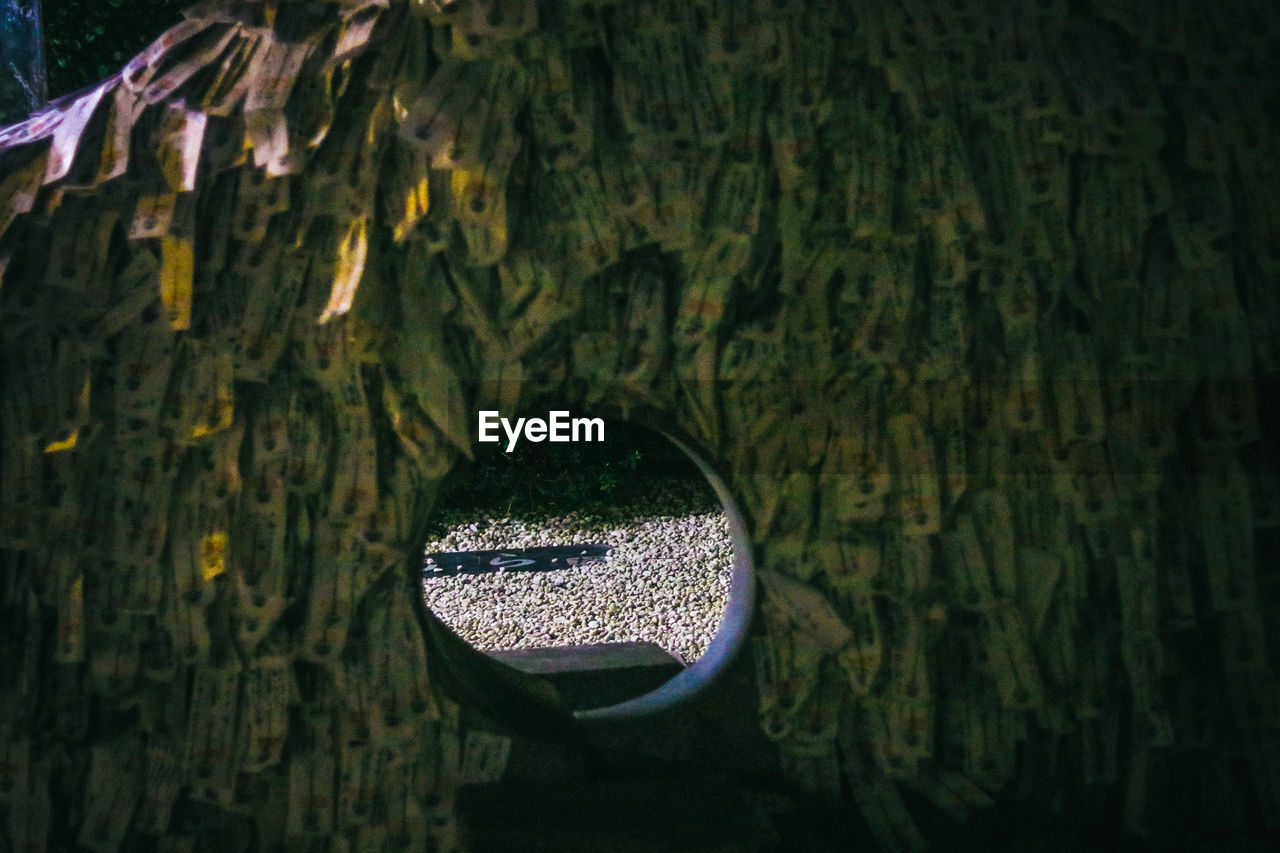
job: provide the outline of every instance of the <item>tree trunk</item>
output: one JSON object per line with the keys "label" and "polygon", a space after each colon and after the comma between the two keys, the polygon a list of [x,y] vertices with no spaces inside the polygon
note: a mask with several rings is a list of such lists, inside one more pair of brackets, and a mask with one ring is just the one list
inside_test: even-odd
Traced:
{"label": "tree trunk", "polygon": [[40,0],[0,0],[0,59],[3,63],[0,73],[0,125],[19,121],[44,104],[46,97],[46,80],[41,32]]}
{"label": "tree trunk", "polygon": [[[1033,3],[641,2],[210,0],[109,80],[0,135],[0,557],[0,824],[13,850],[450,850],[460,845],[455,792],[487,744],[515,736],[509,778],[562,772],[590,785],[607,773],[555,702],[509,672],[469,659],[424,610],[419,583],[423,524],[481,409],[600,407],[665,427],[701,451],[724,477],[746,518],[762,595],[742,671],[755,680],[739,702],[726,686],[700,706],[713,720],[652,749],[712,774],[750,759],[768,768],[796,811],[830,817],[828,841],[863,824],[885,849],[920,847],[995,803],[1061,814],[1109,848],[1123,832],[1166,844],[1273,832],[1280,809],[1277,395],[1280,349],[1277,12],[1274,4]],[[740,734],[736,715],[754,715],[764,738]],[[818,830],[778,825],[784,844]],[[528,732],[503,729],[502,714],[526,719]]]}

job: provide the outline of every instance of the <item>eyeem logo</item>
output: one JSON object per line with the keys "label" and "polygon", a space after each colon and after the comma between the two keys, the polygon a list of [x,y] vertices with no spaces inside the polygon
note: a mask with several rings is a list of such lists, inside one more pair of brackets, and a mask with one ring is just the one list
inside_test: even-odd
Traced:
{"label": "eyeem logo", "polygon": [[569,411],[550,411],[547,420],[540,418],[518,418],[514,425],[506,418],[500,416],[499,411],[478,411],[478,441],[483,442],[499,442],[502,438],[496,433],[499,424],[509,440],[505,452],[513,451],[523,428],[524,438],[535,443],[547,440],[554,442],[604,441],[604,423],[602,418],[570,418]]}

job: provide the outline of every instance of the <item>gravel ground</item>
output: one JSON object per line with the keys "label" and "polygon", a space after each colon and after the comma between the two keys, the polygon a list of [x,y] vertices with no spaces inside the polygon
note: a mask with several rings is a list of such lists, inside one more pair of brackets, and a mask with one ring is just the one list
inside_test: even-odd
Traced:
{"label": "gravel ground", "polygon": [[602,561],[547,571],[507,571],[433,576],[429,566],[423,577],[427,607],[461,636],[482,651],[592,643],[650,640],[691,663],[704,653],[726,608],[733,553],[727,517],[715,497],[695,483],[663,482],[661,491],[639,500],[552,515],[512,514],[449,510],[439,512],[425,554],[573,544],[603,544],[614,550]]}

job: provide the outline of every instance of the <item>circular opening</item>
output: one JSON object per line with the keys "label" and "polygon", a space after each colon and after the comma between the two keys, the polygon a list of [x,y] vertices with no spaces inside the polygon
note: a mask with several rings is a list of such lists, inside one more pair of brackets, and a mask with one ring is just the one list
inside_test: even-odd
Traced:
{"label": "circular opening", "polygon": [[[738,648],[750,612],[751,582],[743,525],[720,480],[689,446],[662,432],[614,419],[580,419],[600,424],[595,432],[564,430],[579,441],[535,442],[510,419],[494,430],[501,440],[476,444],[475,461],[451,472],[428,525],[423,572],[423,597],[429,611],[477,654],[549,683],[578,720],[631,715],[665,708],[703,689]],[[525,416],[551,422],[552,413]]]}

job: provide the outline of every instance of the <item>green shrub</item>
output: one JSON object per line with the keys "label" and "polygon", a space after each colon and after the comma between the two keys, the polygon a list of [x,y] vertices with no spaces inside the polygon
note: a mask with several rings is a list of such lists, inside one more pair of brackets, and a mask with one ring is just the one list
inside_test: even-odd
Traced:
{"label": "green shrub", "polygon": [[475,463],[460,466],[450,477],[442,499],[442,508],[478,510],[504,509],[508,511],[589,509],[594,504],[630,502],[668,483],[696,483],[710,489],[700,471],[686,455],[656,431],[616,422],[608,424],[604,442],[555,444],[520,441],[509,454],[502,443],[478,445]]}
{"label": "green shrub", "polygon": [[53,99],[91,85],[116,72],[169,28],[180,21],[182,11],[194,4],[195,0],[90,0],[86,2],[69,2],[65,0],[42,0],[44,47],[49,98]]}

